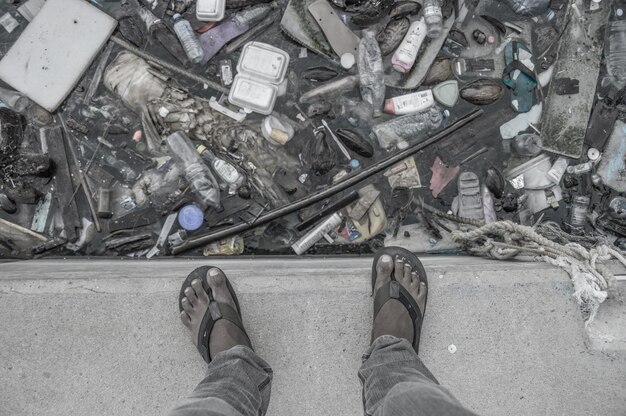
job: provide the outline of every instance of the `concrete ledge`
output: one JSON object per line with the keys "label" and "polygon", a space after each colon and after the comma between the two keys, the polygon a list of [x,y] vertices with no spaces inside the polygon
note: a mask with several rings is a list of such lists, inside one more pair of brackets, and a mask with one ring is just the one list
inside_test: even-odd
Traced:
{"label": "concrete ledge", "polygon": [[[202,377],[204,367],[177,316],[177,294],[183,278],[195,267],[211,263],[224,269],[238,291],[247,328],[257,351],[274,367],[275,377],[269,415],[362,415],[360,386],[356,376],[361,353],[368,346],[371,317],[370,278],[371,258],[266,258],[252,259],[127,261],[119,260],[47,260],[0,264],[0,414],[15,415],[145,415],[164,414],[177,398],[187,395]],[[571,296],[572,287],[565,273],[539,263],[497,262],[474,257],[424,257],[431,288],[421,347],[422,358],[436,376],[467,406],[484,415],[596,415],[624,415],[626,357],[619,350],[609,353],[590,350],[580,313]],[[457,346],[454,355],[447,351],[450,344]]]}

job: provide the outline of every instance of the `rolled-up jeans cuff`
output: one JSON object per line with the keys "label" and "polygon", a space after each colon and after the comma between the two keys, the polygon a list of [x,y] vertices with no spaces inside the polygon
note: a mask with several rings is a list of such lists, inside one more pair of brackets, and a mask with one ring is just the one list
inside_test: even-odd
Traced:
{"label": "rolled-up jeans cuff", "polygon": [[417,354],[408,340],[390,335],[382,335],[375,339],[362,357],[362,362],[364,363],[373,355],[377,353],[383,353],[388,356],[388,358],[394,361],[414,360],[419,359]]}

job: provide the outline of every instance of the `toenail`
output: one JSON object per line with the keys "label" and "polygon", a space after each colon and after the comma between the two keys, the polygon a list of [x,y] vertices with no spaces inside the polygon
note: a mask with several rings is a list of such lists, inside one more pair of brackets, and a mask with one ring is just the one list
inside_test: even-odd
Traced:
{"label": "toenail", "polygon": [[219,274],[219,270],[217,268],[213,268],[209,270],[209,275],[212,276],[218,276]]}

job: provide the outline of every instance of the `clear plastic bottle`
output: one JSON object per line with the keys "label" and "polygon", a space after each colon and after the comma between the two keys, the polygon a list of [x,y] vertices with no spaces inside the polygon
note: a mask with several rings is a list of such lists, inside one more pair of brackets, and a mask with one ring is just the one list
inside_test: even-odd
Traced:
{"label": "clear plastic bottle", "polygon": [[449,112],[437,105],[434,106],[425,111],[397,117],[383,123],[376,125],[372,128],[372,138],[378,140],[379,144],[382,148],[389,148],[395,145],[401,148],[406,148],[411,143],[418,142],[426,138],[435,130],[440,127],[444,119],[449,116]]}
{"label": "clear plastic bottle", "polygon": [[23,113],[27,109],[30,104],[30,101],[27,97],[16,91],[14,91],[0,87],[0,103],[18,113]]}
{"label": "clear plastic bottle", "polygon": [[172,19],[174,30],[188,58],[194,63],[200,63],[204,57],[204,52],[189,22],[183,18],[180,14],[175,14]]}
{"label": "clear plastic bottle", "polygon": [[203,145],[199,145],[196,149],[201,156],[210,163],[214,171],[229,187],[229,194],[234,194],[243,182],[244,178],[238,170],[229,162],[216,156],[213,152]]}
{"label": "clear plastic bottle", "polygon": [[359,44],[359,55],[357,67],[359,72],[360,90],[363,100],[373,105],[373,116],[377,117],[382,115],[383,106],[385,95],[384,71],[381,51],[375,33],[369,30],[365,30]]}
{"label": "clear plastic bottle", "polygon": [[209,167],[205,164],[189,139],[183,132],[176,132],[167,137],[167,142],[169,150],[172,156],[183,168],[185,177],[189,183],[193,191],[199,198],[204,208],[211,206],[218,208],[220,207],[220,196],[218,184]]}
{"label": "clear plastic bottle", "polygon": [[427,26],[427,37],[434,39],[439,38],[443,33],[443,21],[442,14],[441,5],[439,0],[424,0],[422,12]]}
{"label": "clear plastic bottle", "polygon": [[620,15],[617,11],[608,23],[608,44],[605,51],[606,57],[606,64],[607,72],[612,83],[620,90],[626,86],[626,22],[623,10]]}
{"label": "clear plastic bottle", "polygon": [[590,198],[586,196],[575,196],[572,200],[572,204],[570,210],[570,226],[572,232],[580,233],[583,231],[586,221],[587,212],[590,204]]}

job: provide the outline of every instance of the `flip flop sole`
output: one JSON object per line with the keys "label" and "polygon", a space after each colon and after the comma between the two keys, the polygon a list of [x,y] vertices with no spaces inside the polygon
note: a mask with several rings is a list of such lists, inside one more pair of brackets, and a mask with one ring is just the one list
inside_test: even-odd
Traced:
{"label": "flip flop sole", "polygon": [[[413,270],[417,272],[419,280],[425,284],[428,289],[428,284],[427,275],[421,262],[415,254],[403,248],[391,246],[383,248],[377,252],[374,258],[372,269],[372,293],[374,297],[374,313],[376,316],[377,304],[379,300],[377,295],[374,291],[377,276],[376,271],[376,265],[382,255],[390,255],[394,260],[399,257],[412,266]],[[418,317],[411,316],[415,329],[414,338],[412,344],[415,351],[418,352],[421,327],[423,321],[426,308],[428,292],[426,294],[424,310],[420,310],[415,299],[411,297],[406,287],[402,286],[401,295],[405,297],[405,301],[400,300],[411,315],[411,309],[417,309]],[[395,281],[393,274],[390,280]],[[379,307],[386,302],[383,302]],[[411,306],[407,305],[408,302]],[[384,287],[378,290],[384,289]]]}

